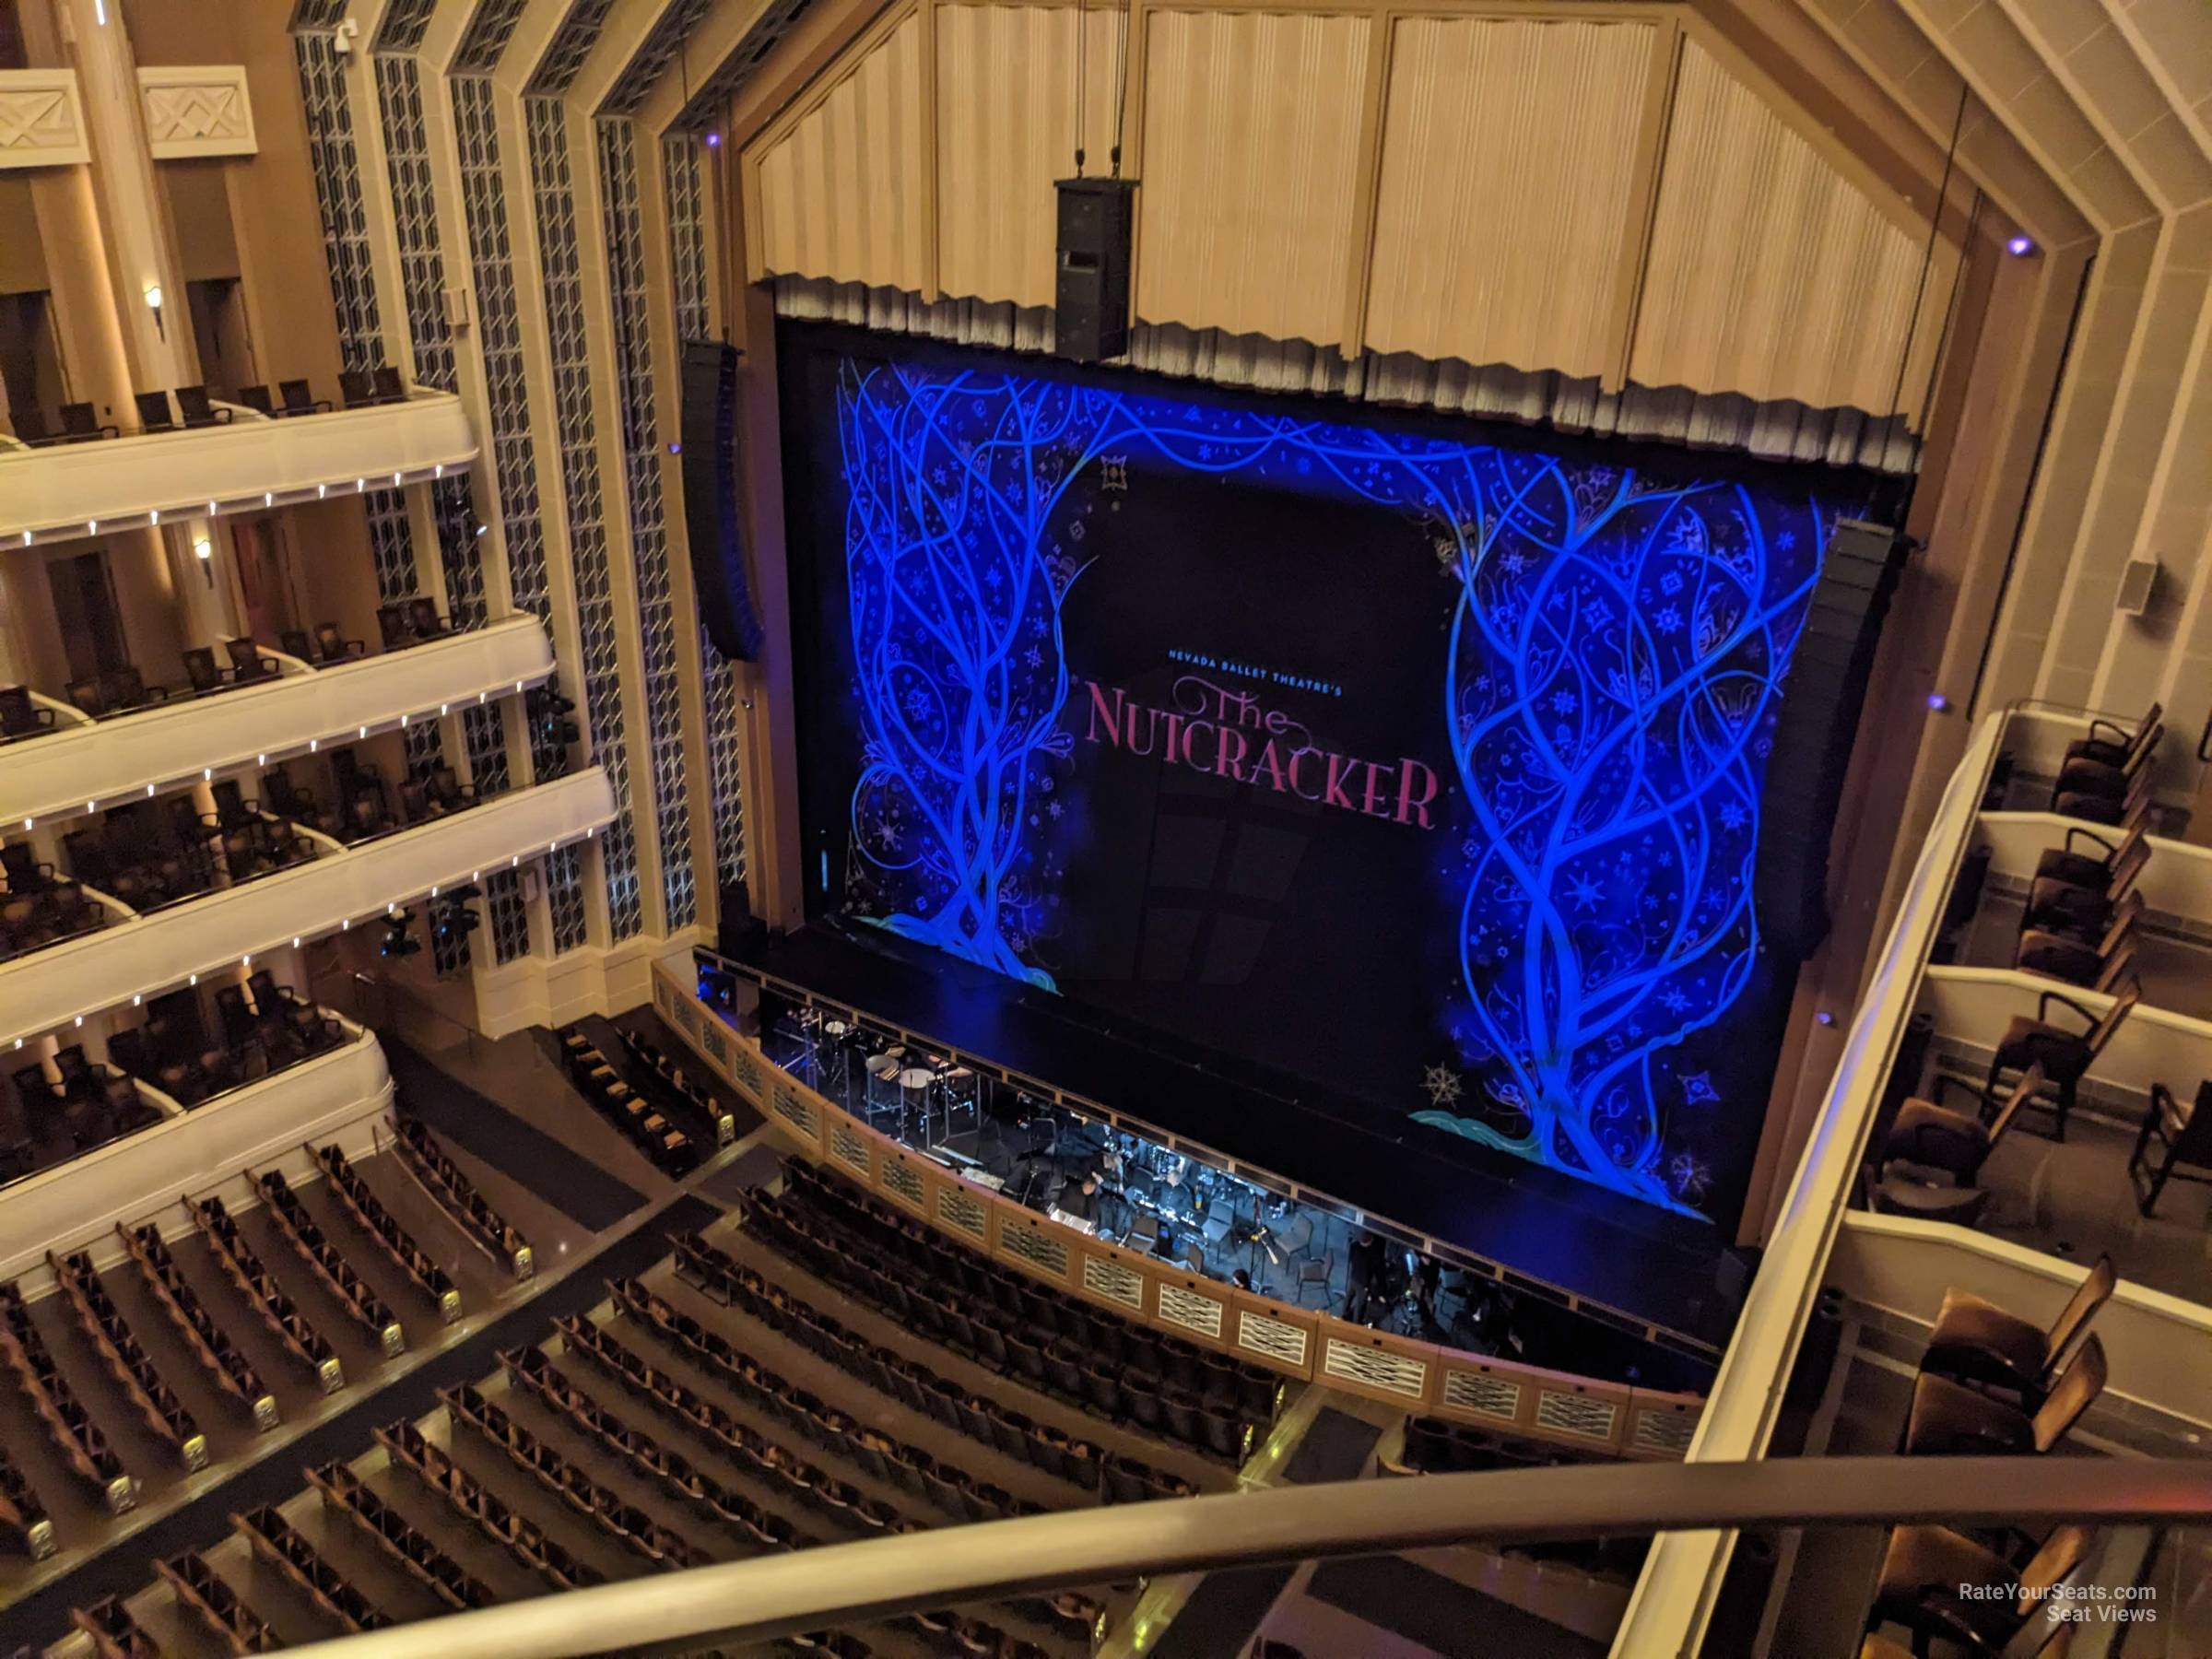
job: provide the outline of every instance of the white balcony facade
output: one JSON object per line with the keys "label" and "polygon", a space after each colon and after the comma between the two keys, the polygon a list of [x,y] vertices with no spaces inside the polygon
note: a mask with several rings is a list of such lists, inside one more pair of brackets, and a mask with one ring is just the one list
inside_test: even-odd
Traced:
{"label": "white balcony facade", "polygon": [[128,921],[0,965],[0,1045],[70,1027],[75,1018],[188,982],[194,978],[413,900],[596,832],[615,817],[614,800],[604,771],[594,767],[554,782],[509,793],[462,812],[346,850],[330,841],[324,857]]}
{"label": "white balcony facade", "polygon": [[[369,1151],[373,1124],[390,1110],[393,1089],[382,1052],[371,1033],[341,1019],[349,1041],[336,1048],[216,1098],[189,1112],[167,1104],[161,1123],[0,1189],[0,1279],[20,1279],[27,1294],[36,1294],[45,1279],[44,1254],[85,1247],[104,1268],[124,1253],[113,1228],[154,1219],[167,1238],[193,1230],[180,1200],[220,1188],[228,1200],[241,1167],[297,1169],[303,1165],[302,1144],[337,1142],[354,1158]],[[141,1088],[159,1106],[160,1097]]]}
{"label": "white balcony facade", "polygon": [[15,742],[0,751],[0,825],[81,812],[164,785],[305,750],[310,743],[388,728],[406,717],[420,717],[542,682],[555,668],[549,641],[535,618],[520,614],[450,638],[315,670],[279,658],[287,669],[282,678],[196,699],[188,697],[95,723],[71,711],[74,721],[57,717],[55,734]]}
{"label": "white balcony facade", "polygon": [[479,451],[477,437],[456,394],[417,390],[402,403],[272,419],[238,407],[228,423],[187,429],[39,447],[0,443],[0,547],[96,534],[100,524],[147,524],[152,514],[244,511],[427,478],[472,465]]}

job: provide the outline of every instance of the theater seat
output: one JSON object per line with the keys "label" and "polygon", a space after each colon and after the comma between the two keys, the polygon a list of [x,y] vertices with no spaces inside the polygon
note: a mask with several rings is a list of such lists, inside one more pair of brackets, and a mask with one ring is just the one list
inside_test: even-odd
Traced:
{"label": "theater seat", "polygon": [[1947,1290],[1922,1360],[1922,1369],[1966,1384],[2006,1389],[2032,1404],[2040,1404],[2057,1365],[2116,1287],[2116,1274],[2110,1253],[2101,1255],[2047,1330],[1959,1288]]}

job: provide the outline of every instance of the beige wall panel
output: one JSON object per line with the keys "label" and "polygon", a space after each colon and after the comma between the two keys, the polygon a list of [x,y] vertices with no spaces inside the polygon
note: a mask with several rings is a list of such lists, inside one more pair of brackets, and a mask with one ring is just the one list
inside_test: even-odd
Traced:
{"label": "beige wall panel", "polygon": [[1374,349],[1594,377],[1609,366],[1608,331],[1622,253],[1633,216],[1635,154],[1656,30],[1649,23],[1525,22],[1487,18],[1409,18],[1398,23],[1392,44],[1366,345]]}
{"label": "beige wall panel", "polygon": [[1827,164],[1808,143],[1693,41],[1685,43],[1630,362],[1630,378],[1647,386],[1687,385],[1704,391],[1888,412],[1909,334],[1913,352],[1903,377],[1901,411],[1917,421],[1957,260],[1941,244],[1927,283],[1921,329],[1912,327],[1925,240],[1904,231]]}
{"label": "beige wall panel", "polygon": [[1084,121],[1088,171],[1107,171],[1112,137],[1115,69],[1124,18],[1119,11],[1055,6],[940,5],[935,12],[937,65],[940,288],[947,297],[1047,307],[1053,302],[1056,231],[1053,181],[1073,174],[1078,18],[1086,23]]}
{"label": "beige wall panel", "polygon": [[873,48],[824,100],[764,152],[759,169],[766,268],[772,274],[817,276],[919,291],[927,282],[923,151],[922,29],[918,18],[910,16]]}
{"label": "beige wall panel", "polygon": [[29,176],[23,172],[0,174],[0,294],[42,291],[50,287]]}
{"label": "beige wall panel", "polygon": [[1335,345],[1344,336],[1350,233],[1371,18],[1331,15],[1161,11],[1146,17],[1147,70],[1135,309],[1138,319]]}

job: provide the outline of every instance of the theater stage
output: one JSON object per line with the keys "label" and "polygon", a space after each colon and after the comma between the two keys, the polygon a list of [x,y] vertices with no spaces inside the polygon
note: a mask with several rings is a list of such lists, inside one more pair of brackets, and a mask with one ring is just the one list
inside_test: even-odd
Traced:
{"label": "theater stage", "polygon": [[888,1025],[1024,1074],[1483,1259],[1554,1300],[1562,1292],[1593,1316],[1709,1360],[1724,1343],[1738,1308],[1715,1282],[1725,1241],[1712,1224],[1652,1206],[1399,1116],[1181,1042],[1035,988],[859,924],[830,919],[766,943],[749,965]]}

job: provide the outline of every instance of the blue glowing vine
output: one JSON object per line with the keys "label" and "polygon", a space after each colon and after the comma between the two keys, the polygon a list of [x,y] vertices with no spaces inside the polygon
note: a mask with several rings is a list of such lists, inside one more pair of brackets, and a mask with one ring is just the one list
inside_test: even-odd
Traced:
{"label": "blue glowing vine", "polygon": [[1197,405],[994,371],[954,371],[845,361],[838,386],[850,620],[865,753],[851,806],[853,877],[877,889],[882,926],[1048,988],[1041,945],[1052,931],[1061,870],[1045,813],[1069,750],[1061,609],[1084,568],[1085,489],[1125,488],[1132,456],[1377,504],[1416,518],[1430,536],[1452,610],[1444,725],[1465,807],[1451,837],[1457,983],[1443,1018],[1456,1065],[1429,1065],[1422,1121],[1660,1205],[1694,1210],[1711,1175],[1668,1118],[1708,1112],[1719,1100],[1706,1075],[1675,1070],[1682,1041],[1716,1021],[1745,992],[1758,947],[1750,894],[1760,782],[1782,682],[1803,620],[1832,511],[1737,486],[1210,404]]}

